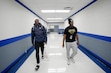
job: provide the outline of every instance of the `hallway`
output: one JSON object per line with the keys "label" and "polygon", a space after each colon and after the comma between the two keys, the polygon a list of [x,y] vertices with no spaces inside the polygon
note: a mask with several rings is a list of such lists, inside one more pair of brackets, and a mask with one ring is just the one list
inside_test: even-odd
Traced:
{"label": "hallway", "polygon": [[[0,0],[0,10],[1,8],[0,17],[0,21],[1,19],[0,26],[0,73],[16,73],[14,72],[21,73],[106,73],[111,73],[111,32],[108,31],[111,31],[111,20],[110,22],[111,16],[111,0]],[[40,23],[46,28],[48,35],[48,42],[46,48],[45,48],[47,55],[45,59],[41,59],[40,69],[37,71],[35,71],[36,62],[35,51],[33,47],[32,48],[31,34],[31,30],[35,22],[35,19],[39,19]],[[64,29],[69,25],[68,19],[71,18],[74,22],[74,26],[78,29],[78,33],[80,45],[78,50],[78,54],[75,57],[75,63],[74,65],[72,61],[70,66],[67,65],[66,52],[66,47],[62,48],[62,41]]]}
{"label": "hallway", "polygon": [[[105,71],[104,71],[96,64],[82,52],[78,49],[78,53],[75,57],[75,63],[70,62],[72,63],[69,65],[67,65],[66,55],[66,51],[65,46],[63,49],[62,46],[62,34],[52,33],[50,34],[48,34],[48,41],[46,49],[45,47],[46,53],[45,59],[41,59],[40,61],[41,61],[39,70],[38,71],[34,71],[36,70],[34,69],[36,65],[35,51],[33,51],[33,52],[29,57],[22,65],[17,71],[16,73],[105,73]],[[41,52],[40,53],[41,55]]]}

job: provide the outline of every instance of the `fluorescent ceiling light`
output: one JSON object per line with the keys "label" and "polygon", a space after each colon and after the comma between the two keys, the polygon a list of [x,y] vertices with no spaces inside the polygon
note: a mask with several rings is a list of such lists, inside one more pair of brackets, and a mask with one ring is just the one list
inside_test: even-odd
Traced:
{"label": "fluorescent ceiling light", "polygon": [[50,22],[63,22],[61,21],[47,21]]}
{"label": "fluorescent ceiling light", "polygon": [[55,10],[41,10],[42,13],[55,13]]}
{"label": "fluorescent ceiling light", "polygon": [[49,20],[62,20],[64,18],[46,18]]}
{"label": "fluorescent ceiling light", "polygon": [[70,12],[70,10],[41,10],[42,13],[66,13]]}

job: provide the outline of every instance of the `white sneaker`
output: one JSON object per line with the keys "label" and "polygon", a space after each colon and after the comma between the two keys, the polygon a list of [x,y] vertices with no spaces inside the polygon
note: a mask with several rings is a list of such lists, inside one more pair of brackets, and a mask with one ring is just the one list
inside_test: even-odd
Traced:
{"label": "white sneaker", "polygon": [[44,56],[40,57],[43,59],[44,59]]}
{"label": "white sneaker", "polygon": [[70,60],[69,61],[68,59],[67,64],[70,65]]}
{"label": "white sneaker", "polygon": [[75,61],[72,57],[71,60],[74,64],[75,62]]}

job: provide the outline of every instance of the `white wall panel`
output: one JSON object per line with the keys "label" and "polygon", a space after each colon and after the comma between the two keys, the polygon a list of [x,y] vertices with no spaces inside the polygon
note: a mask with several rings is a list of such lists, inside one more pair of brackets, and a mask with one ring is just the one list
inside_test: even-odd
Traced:
{"label": "white wall panel", "polygon": [[[29,11],[19,4],[14,0],[0,0],[0,10],[1,8],[0,13],[0,40],[4,40],[5,39],[14,37],[30,33],[31,32],[31,28],[33,25],[35,18],[39,18],[37,17]],[[42,21],[41,19],[40,21]],[[46,24],[45,25],[46,27]]]}
{"label": "white wall panel", "polygon": [[75,22],[75,26],[77,26],[79,31],[82,32],[90,33],[95,34],[106,36],[111,36],[111,32],[109,31],[111,31],[110,26],[111,28],[111,20],[110,22],[111,16],[111,7],[110,9],[111,5],[111,0],[99,0],[97,1],[93,4],[85,9],[79,13],[77,15],[73,16],[73,18]]}

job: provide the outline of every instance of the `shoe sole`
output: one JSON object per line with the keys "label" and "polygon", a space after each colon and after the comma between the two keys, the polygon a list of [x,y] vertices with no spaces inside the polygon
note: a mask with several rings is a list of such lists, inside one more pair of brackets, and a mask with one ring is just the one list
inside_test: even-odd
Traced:
{"label": "shoe sole", "polygon": [[37,71],[39,68],[39,66],[36,66],[35,70]]}
{"label": "shoe sole", "polygon": [[35,68],[36,72],[39,68]]}

